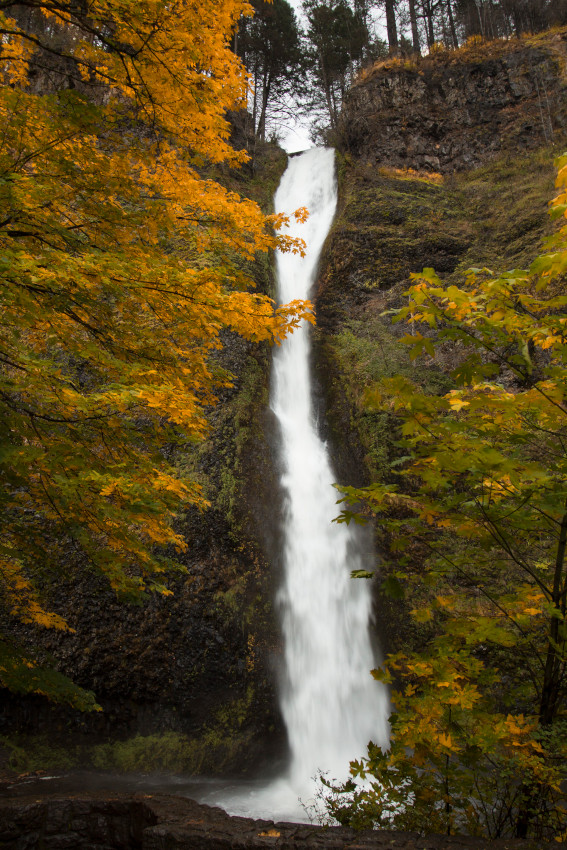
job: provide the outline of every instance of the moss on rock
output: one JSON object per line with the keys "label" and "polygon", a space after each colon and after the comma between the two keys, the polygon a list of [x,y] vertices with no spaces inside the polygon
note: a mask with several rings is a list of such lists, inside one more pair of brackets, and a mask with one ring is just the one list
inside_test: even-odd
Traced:
{"label": "moss on rock", "polygon": [[[411,362],[403,338],[412,325],[392,324],[392,313],[407,303],[405,294],[413,274],[432,266],[443,278],[458,284],[464,271],[473,265],[500,270],[528,265],[551,226],[547,212],[554,184],[553,149],[546,147],[521,156],[508,154],[477,169],[443,178],[436,174],[372,167],[346,156],[341,157],[339,211],[326,244],[316,304],[318,323],[316,335],[317,371],[323,378],[340,482],[362,484],[374,481],[398,481],[397,464],[401,454],[397,418],[388,410],[377,410],[368,402],[369,392],[379,380],[401,373],[432,394],[446,393],[453,386],[449,373],[459,352],[446,345],[436,351],[436,355]],[[397,625],[386,628],[381,637],[392,651],[420,645],[428,639],[428,627],[412,622],[407,610],[420,605],[418,600],[381,599],[382,620]],[[380,569],[383,580],[397,564],[389,556],[390,541],[377,528],[377,546],[382,555]],[[418,542],[406,558],[417,570],[425,555]]]}

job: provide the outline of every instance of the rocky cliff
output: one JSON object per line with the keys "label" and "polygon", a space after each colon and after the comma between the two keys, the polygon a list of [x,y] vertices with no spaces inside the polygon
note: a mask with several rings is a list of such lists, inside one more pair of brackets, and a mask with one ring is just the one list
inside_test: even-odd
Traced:
{"label": "rocky cliff", "polygon": [[[447,392],[453,387],[449,373],[455,352],[449,351],[411,363],[401,338],[410,330],[402,324],[392,324],[389,312],[404,306],[411,274],[431,266],[447,280],[458,283],[463,271],[472,266],[495,268],[522,268],[532,260],[542,239],[552,229],[547,206],[554,187],[553,149],[545,147],[528,154],[497,158],[481,168],[442,178],[431,174],[376,167],[347,155],[340,165],[341,205],[326,245],[317,294],[317,370],[326,391],[327,409],[341,483],[398,482],[391,464],[399,458],[397,419],[387,411],[368,409],[365,392],[380,379],[402,374],[432,394]],[[414,623],[408,614],[416,600],[381,597],[378,601],[377,626],[385,651],[410,651],[425,644],[431,634],[427,626]],[[424,555],[417,540],[409,556],[413,570],[419,571]],[[376,549],[386,555],[391,541],[376,528]],[[395,558],[381,565],[381,583],[395,567]]]}
{"label": "rocky cliff", "polygon": [[477,166],[506,150],[523,151],[547,144],[563,134],[567,123],[567,31],[561,31],[521,40],[499,41],[484,46],[473,42],[456,51],[438,51],[420,59],[393,59],[375,66],[354,84],[347,98],[341,118],[340,143],[343,150],[368,163],[448,173]]}
{"label": "rocky cliff", "polygon": [[[411,363],[401,339],[409,328],[391,323],[389,312],[404,305],[411,275],[431,266],[447,281],[459,283],[466,268],[484,266],[497,270],[526,267],[536,255],[544,237],[554,229],[548,214],[548,201],[553,197],[555,170],[552,162],[567,141],[566,32],[556,32],[531,41],[477,45],[416,61],[394,60],[378,65],[354,85],[344,108],[341,154],[338,159],[340,191],[339,209],[325,248],[317,294],[317,370],[325,390],[339,478],[343,482],[398,481],[391,465],[399,456],[397,422],[388,412],[368,409],[364,393],[380,379],[402,374],[432,394],[447,392],[452,386],[449,373],[455,352],[448,350]],[[416,601],[379,597],[377,626],[386,651],[409,651],[426,644],[432,630],[413,622],[408,613]],[[424,556],[417,541],[408,558],[417,572]],[[377,529],[376,548],[387,556],[390,540]],[[386,580],[393,565],[386,556],[381,578]]]}

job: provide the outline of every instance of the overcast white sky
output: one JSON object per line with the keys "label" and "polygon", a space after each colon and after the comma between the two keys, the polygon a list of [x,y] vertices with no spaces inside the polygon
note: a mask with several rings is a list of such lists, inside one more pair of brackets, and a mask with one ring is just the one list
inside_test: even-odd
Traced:
{"label": "overcast white sky", "polygon": [[[305,122],[296,121],[294,125],[289,127],[288,132],[283,136],[281,144],[288,153],[300,151],[313,147],[313,143],[309,139],[309,135],[307,126]],[[301,23],[303,19],[301,8],[301,0],[287,0],[294,9],[299,22]]]}
{"label": "overcast white sky", "polygon": [[313,147],[313,143],[310,141],[308,129],[306,125],[297,122],[294,127],[289,127],[288,130],[284,135],[281,142],[282,147],[289,153],[303,151]]}

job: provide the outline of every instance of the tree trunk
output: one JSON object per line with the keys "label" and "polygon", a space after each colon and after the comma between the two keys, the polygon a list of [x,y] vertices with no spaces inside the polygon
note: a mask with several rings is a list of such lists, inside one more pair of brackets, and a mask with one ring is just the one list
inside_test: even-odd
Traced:
{"label": "tree trunk", "polygon": [[451,46],[446,24],[445,16],[442,12],[441,16],[442,36],[442,41],[444,45],[448,48]]}
{"label": "tree trunk", "polygon": [[[566,661],[565,652],[565,645],[560,646],[560,624],[565,622],[567,603],[567,578],[564,574],[567,539],[567,510],[562,518],[557,546],[552,593],[552,602],[557,615],[551,617],[549,628],[548,642],[539,711],[538,726],[550,728],[556,718],[559,707],[559,699],[562,675],[564,671]],[[533,814],[534,802],[538,793],[537,785],[525,783],[522,788],[523,800],[519,808],[516,824],[516,838],[527,838]]]}
{"label": "tree trunk", "polygon": [[418,55],[420,55],[421,51],[419,35],[417,23],[417,18],[415,0],[409,0],[409,11],[411,26],[413,48],[413,52]]}
{"label": "tree trunk", "polygon": [[559,645],[560,635],[560,623],[565,620],[567,599],[567,583],[564,575],[565,555],[567,544],[567,511],[562,518],[556,556],[552,597],[552,602],[557,613],[551,618],[547,651],[539,714],[539,723],[543,726],[550,726],[557,713],[561,671],[565,663],[565,647],[561,650]]}
{"label": "tree trunk", "polygon": [[475,6],[477,10],[479,22],[479,29],[480,35],[484,37],[484,27],[480,9],[480,6],[475,3]]}
{"label": "tree trunk", "polygon": [[512,17],[515,34],[518,39],[522,33],[522,26],[519,11],[515,3],[512,8]]}
{"label": "tree trunk", "polygon": [[369,5],[368,0],[354,0],[354,10],[356,14],[358,14],[363,24],[366,34],[365,42],[363,50],[363,56],[364,60],[368,60],[369,40]]}
{"label": "tree trunk", "polygon": [[258,93],[258,63],[255,61],[254,70],[253,109],[252,112],[254,135],[256,136],[258,128],[256,118],[257,120]]}
{"label": "tree trunk", "polygon": [[390,53],[397,53],[399,45],[398,40],[396,19],[395,10],[395,0],[386,0],[385,5],[386,10],[387,34],[389,49]]}
{"label": "tree trunk", "polygon": [[451,0],[447,0],[447,9],[449,24],[453,46],[456,50],[459,45],[453,16]]}
{"label": "tree trunk", "polygon": [[336,129],[336,118],[331,97],[330,85],[321,49],[319,47],[319,62],[321,74],[321,78],[325,94],[325,97],[329,114],[330,124],[332,129]]}
{"label": "tree trunk", "polygon": [[265,142],[266,118],[267,108],[271,85],[271,77],[269,73],[265,71],[263,76],[262,93],[262,101],[261,112],[258,127],[258,135],[261,141]]}
{"label": "tree trunk", "polygon": [[422,8],[426,29],[428,47],[431,48],[435,41],[433,25],[433,5],[431,0],[422,0]]}
{"label": "tree trunk", "polygon": [[435,42],[435,38],[433,26],[433,14],[431,9],[427,17],[428,48],[432,48]]}

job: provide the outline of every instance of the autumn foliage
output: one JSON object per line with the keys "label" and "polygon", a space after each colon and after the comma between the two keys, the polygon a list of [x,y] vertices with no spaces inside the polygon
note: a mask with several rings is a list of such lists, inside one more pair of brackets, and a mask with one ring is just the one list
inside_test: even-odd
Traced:
{"label": "autumn foliage", "polygon": [[[409,615],[428,640],[414,651],[398,651],[375,676],[393,684],[392,748],[386,753],[371,744],[367,758],[353,764],[352,773],[369,781],[365,788],[351,783],[332,797],[331,810],[343,822],[368,825],[377,823],[443,832],[467,832],[491,838],[512,836],[564,841],[567,835],[566,782],[567,612],[567,297],[564,292],[567,259],[567,155],[558,160],[557,194],[550,211],[562,225],[528,269],[497,273],[485,268],[469,270],[461,284],[448,286],[429,268],[414,277],[408,304],[393,317],[408,324],[405,340],[413,357],[435,358],[439,350],[451,351],[454,389],[443,395],[427,394],[402,375],[383,381],[368,391],[367,406],[375,410],[388,410],[398,423],[400,455],[391,472],[398,484],[379,482],[361,490],[346,489],[349,500],[362,500],[389,533],[392,566],[385,591],[401,594],[407,586],[416,603]],[[342,519],[351,520],[354,512],[347,508]]]}
{"label": "autumn foliage", "polygon": [[[214,361],[225,328],[254,341],[278,342],[308,311],[308,304],[296,303],[276,309],[269,298],[254,293],[242,260],[275,247],[299,250],[301,245],[275,232],[284,219],[263,215],[258,207],[206,176],[218,165],[237,167],[246,156],[230,147],[226,111],[245,104],[248,81],[229,43],[240,16],[252,13],[245,0],[178,0],[59,0],[0,5],[0,291],[2,322],[0,329],[0,450],[3,535],[0,551],[0,580],[6,613],[25,622],[65,630],[66,623],[43,604],[42,586],[66,561],[62,554],[70,548],[104,574],[117,593],[168,592],[164,576],[185,544],[172,525],[182,505],[207,506],[199,487],[174,467],[174,448],[203,438],[208,429],[205,411],[231,379]],[[5,641],[0,644],[0,682],[11,688],[45,692],[83,707],[94,707],[92,697],[57,682]]]}

